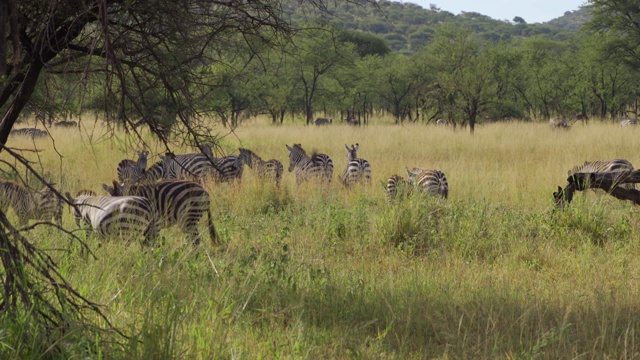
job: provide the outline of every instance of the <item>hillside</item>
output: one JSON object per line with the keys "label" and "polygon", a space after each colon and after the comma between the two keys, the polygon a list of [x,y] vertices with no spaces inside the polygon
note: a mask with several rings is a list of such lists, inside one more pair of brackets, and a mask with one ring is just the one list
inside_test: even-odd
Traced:
{"label": "hillside", "polygon": [[360,6],[348,3],[334,3],[327,7],[328,14],[322,13],[305,3],[299,5],[298,1],[290,1],[284,10],[289,12],[293,24],[305,24],[312,20],[322,20],[330,23],[338,28],[368,32],[384,39],[393,50],[405,53],[411,53],[428,43],[433,36],[436,27],[443,23],[453,24],[473,29],[479,36],[494,42],[516,38],[524,38],[542,36],[551,39],[562,40],[566,38],[568,34],[578,29],[587,18],[583,10],[568,12],[564,16],[542,24],[536,24],[516,23],[493,19],[488,16],[475,12],[462,12],[456,15],[433,6],[427,9],[415,4],[392,1],[379,1],[376,6],[368,5]]}

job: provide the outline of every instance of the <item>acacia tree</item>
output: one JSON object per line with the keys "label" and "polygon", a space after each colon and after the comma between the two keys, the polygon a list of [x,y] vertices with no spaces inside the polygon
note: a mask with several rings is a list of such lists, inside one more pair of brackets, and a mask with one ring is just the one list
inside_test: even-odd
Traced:
{"label": "acacia tree", "polygon": [[307,124],[310,124],[313,120],[314,107],[317,95],[320,89],[321,79],[337,66],[346,65],[353,63],[355,57],[352,45],[341,42],[336,31],[328,27],[308,27],[299,36],[294,37],[290,53],[294,59],[294,67],[297,74],[299,92]]}
{"label": "acacia tree", "polygon": [[[437,72],[436,79],[437,85],[436,90],[440,98],[447,99],[444,103],[448,108],[447,112],[455,114],[461,114],[462,118],[460,122],[463,125],[468,124],[471,132],[473,134],[478,116],[485,111],[496,96],[497,90],[494,74],[494,58],[490,53],[488,45],[475,39],[473,33],[461,28],[445,26],[439,29],[432,44],[426,49],[428,53],[427,57],[432,61]],[[449,116],[452,121],[453,116]]]}
{"label": "acacia tree", "polygon": [[[194,125],[202,103],[199,98],[205,79],[201,67],[222,60],[220,54],[230,42],[247,39],[272,44],[290,34],[291,28],[285,20],[280,1],[260,0],[251,1],[235,0],[83,0],[5,0],[0,3],[0,149],[19,159],[30,172],[39,176],[18,154],[4,146],[15,123],[30,103],[52,101],[44,89],[42,97],[35,97],[36,90],[47,74],[74,74],[81,90],[99,98],[106,118],[116,121],[138,135],[135,125],[145,124],[168,146],[166,127],[177,121],[196,142],[201,134]],[[4,314],[15,313],[18,308],[35,318],[47,334],[54,328],[61,331],[70,323],[67,317],[87,307],[96,309],[95,305],[81,297],[57,272],[55,263],[21,236],[0,211],[0,261],[3,268],[0,272],[3,288],[0,310]],[[309,0],[311,4],[324,9],[323,0]]]}

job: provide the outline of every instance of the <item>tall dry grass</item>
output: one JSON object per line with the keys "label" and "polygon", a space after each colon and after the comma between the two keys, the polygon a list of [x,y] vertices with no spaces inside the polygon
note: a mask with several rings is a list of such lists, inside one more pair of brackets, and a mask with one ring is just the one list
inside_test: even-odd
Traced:
{"label": "tall dry grass", "polygon": [[[115,240],[107,242],[88,236],[87,241],[99,260],[89,260],[62,235],[44,229],[28,234],[42,246],[52,249],[64,275],[88,297],[102,304],[112,320],[132,338],[117,346],[111,333],[87,340],[80,331],[67,339],[62,357],[79,356],[121,358],[355,358],[638,358],[640,327],[639,319],[640,240],[638,208],[592,191],[578,197],[566,211],[554,211],[551,194],[558,185],[564,185],[568,169],[587,160],[623,158],[640,165],[636,129],[623,129],[611,124],[576,125],[569,131],[551,131],[546,124],[517,123],[478,126],[476,133],[433,126],[394,126],[382,124],[359,128],[336,125],[319,128],[289,125],[273,127],[258,120],[222,140],[227,153],[243,145],[266,159],[277,158],[286,165],[282,188],[260,182],[248,168],[241,185],[209,185],[216,226],[226,244],[216,248],[206,242],[194,250],[176,229],[164,230],[156,248],[145,248]],[[115,178],[115,166],[123,157],[133,158],[136,146],[121,133],[111,138],[101,126],[81,134],[71,129],[52,129],[55,145],[49,140],[37,140],[38,153],[23,153],[66,191],[88,188],[100,191],[100,184]],[[405,166],[441,169],[448,177],[451,197],[446,200],[417,197],[391,205],[386,202],[383,184],[394,172],[403,175]],[[294,174],[285,171],[288,164],[285,144],[296,144],[331,155],[335,166],[333,182],[328,189],[308,185],[296,187]],[[10,357],[36,357],[51,353],[16,320],[2,319],[8,331],[1,340],[3,354]],[[360,156],[369,160],[373,169],[373,185],[345,191],[337,180],[346,163],[344,144],[360,143]],[[26,149],[35,145],[28,140],[11,139],[9,146]],[[164,150],[150,140],[152,155]],[[65,212],[65,225],[72,227],[71,215]],[[194,151],[181,147],[177,152]]]}

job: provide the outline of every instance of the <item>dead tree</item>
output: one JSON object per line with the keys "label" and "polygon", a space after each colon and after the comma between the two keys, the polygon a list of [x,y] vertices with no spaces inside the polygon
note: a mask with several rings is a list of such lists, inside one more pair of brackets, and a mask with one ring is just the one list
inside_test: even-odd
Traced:
{"label": "dead tree", "polygon": [[567,178],[568,185],[563,189],[558,185],[558,191],[554,193],[554,200],[557,205],[562,206],[571,202],[576,191],[583,191],[589,189],[601,189],[605,191],[610,195],[618,199],[631,201],[637,205],[640,205],[640,191],[633,189],[627,189],[619,185],[631,183],[633,184],[640,183],[640,170],[634,170],[636,171],[596,173],[577,173]]}

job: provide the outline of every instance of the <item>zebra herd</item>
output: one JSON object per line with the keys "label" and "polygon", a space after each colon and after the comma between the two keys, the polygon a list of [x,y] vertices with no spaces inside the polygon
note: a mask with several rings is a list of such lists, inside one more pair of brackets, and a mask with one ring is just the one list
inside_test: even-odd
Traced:
{"label": "zebra herd", "polygon": [[[116,169],[117,178],[111,185],[101,184],[108,195],[98,195],[90,190],[82,190],[73,197],[66,192],[67,201],[73,205],[74,218],[79,227],[82,221],[91,226],[92,230],[102,237],[138,234],[143,236],[145,244],[153,243],[161,229],[176,226],[185,233],[192,244],[197,245],[202,240],[197,226],[206,215],[209,236],[214,244],[219,243],[211,212],[211,196],[203,186],[206,179],[218,183],[241,182],[245,164],[261,179],[272,182],[279,187],[283,178],[284,166],[278,159],[264,160],[254,152],[246,148],[239,148],[239,154],[215,158],[210,145],[199,146],[199,152],[184,154],[167,153],[160,156],[160,161],[148,166],[149,151],[137,151],[137,160],[125,159],[119,162]],[[26,225],[30,219],[41,220],[54,220],[61,226],[63,202],[50,188],[46,187],[39,191],[32,190],[9,180],[0,180],[0,210],[6,212],[9,207],[13,208],[21,225]],[[390,202],[406,197],[417,189],[424,193],[446,199],[450,193],[446,175],[440,170],[405,167],[406,179],[396,173],[387,179],[386,194]],[[294,172],[297,185],[310,181],[329,186],[333,178],[334,164],[329,155],[313,151],[309,156],[301,144],[285,145],[289,153],[289,172]],[[346,165],[339,179],[345,188],[371,184],[372,168],[370,162],[358,155],[360,144],[346,145]],[[614,160],[586,162],[571,169],[568,174],[604,172],[624,172],[633,170],[633,165],[623,158]],[[560,186],[554,194],[555,203],[561,206],[571,201]]]}
{"label": "zebra herd", "polygon": [[[88,224],[95,233],[102,237],[141,235],[144,239],[143,244],[152,244],[161,229],[176,226],[185,233],[192,244],[197,245],[202,240],[197,226],[206,214],[209,236],[214,244],[218,244],[218,238],[211,214],[211,196],[203,186],[204,180],[211,180],[217,183],[230,182],[241,182],[244,165],[252,169],[257,176],[280,187],[284,170],[283,164],[277,159],[264,160],[254,152],[245,148],[239,148],[239,154],[217,158],[213,156],[211,146],[199,146],[200,152],[185,154],[174,154],[169,152],[160,156],[161,160],[147,167],[149,151],[137,151],[138,160],[125,159],[119,162],[116,169],[117,180],[112,181],[112,185],[101,184],[108,195],[99,195],[91,190],[80,190],[74,198],[66,191],[66,200],[72,205],[74,218],[77,225]],[[20,225],[26,225],[29,219],[46,220],[54,219],[61,226],[63,202],[49,187],[36,192],[9,180],[0,180],[0,210],[5,211],[12,206],[19,219]],[[289,172],[295,173],[297,185],[311,180],[329,185],[333,176],[334,163],[328,155],[316,152],[308,155],[300,143],[285,147],[289,152]],[[395,191],[390,184],[393,178],[395,185],[416,186],[430,193],[447,198],[448,186],[446,178],[440,170],[407,169],[408,180],[395,176],[388,181],[387,192],[391,198],[395,198]],[[358,156],[359,144],[345,145],[347,162],[340,179],[345,188],[371,184],[371,164]]]}

